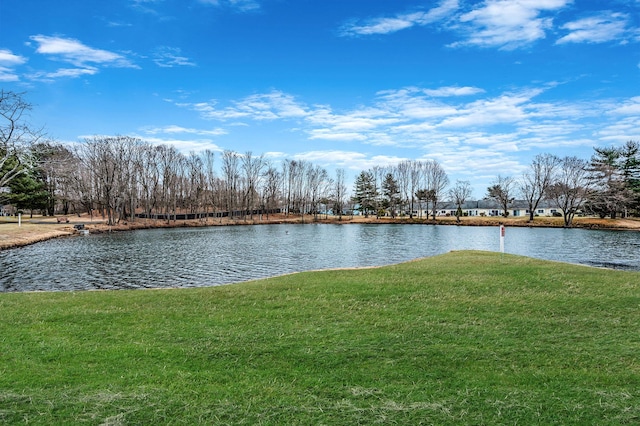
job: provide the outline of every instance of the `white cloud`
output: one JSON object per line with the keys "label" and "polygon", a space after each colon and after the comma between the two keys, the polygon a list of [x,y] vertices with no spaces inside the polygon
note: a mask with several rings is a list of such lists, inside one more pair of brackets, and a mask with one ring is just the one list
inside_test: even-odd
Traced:
{"label": "white cloud", "polygon": [[27,61],[24,57],[14,54],[9,50],[5,49],[0,49],[0,64],[7,66],[15,66],[23,64]]}
{"label": "white cloud", "polygon": [[125,57],[117,53],[89,47],[77,40],[68,38],[46,36],[42,35],[30,36],[30,39],[38,43],[36,52],[45,55],[49,55],[59,60],[70,63],[79,68],[88,68],[90,64],[116,67],[133,68],[139,68]]}
{"label": "white cloud", "polygon": [[451,86],[435,89],[425,89],[424,93],[430,96],[435,97],[465,96],[478,94],[484,92],[484,90],[479,88],[471,87],[464,87]]}
{"label": "white cloud", "polygon": [[419,152],[425,157],[439,160],[448,172],[464,173],[472,169],[474,175],[495,175],[495,170],[503,170],[507,173],[519,173],[523,167],[519,162],[523,151],[540,152],[554,149],[569,152],[587,149],[605,141],[631,139],[638,134],[640,111],[640,96],[624,99],[569,101],[564,98],[553,99],[553,92],[558,84],[540,84],[540,86],[505,92],[487,94],[482,88],[450,86],[429,88],[411,87],[378,92],[370,102],[346,110],[337,110],[328,105],[307,105],[282,92],[252,95],[221,108],[214,103],[186,104],[180,105],[200,112],[203,118],[220,120],[232,124],[241,119],[250,127],[251,121],[272,120],[296,120],[295,130],[302,139],[321,141],[330,149],[305,153],[300,159],[319,160],[324,157],[334,159],[331,166],[362,169],[394,162],[399,158],[374,159],[370,153],[339,164],[339,153],[350,153],[339,148],[347,144],[360,147],[363,152],[381,146],[393,146],[397,152]]}
{"label": "white cloud", "polygon": [[195,66],[196,64],[192,62],[188,58],[181,55],[181,49],[165,46],[163,46],[156,49],[153,55],[153,60],[158,66],[162,67],[169,68],[177,66]]}
{"label": "white cloud", "polygon": [[185,152],[201,152],[207,150],[222,152],[224,150],[208,139],[193,139],[189,140],[169,138],[140,137],[140,139],[155,145],[165,145],[175,147],[178,151]]}
{"label": "white cloud", "polygon": [[239,11],[244,12],[254,11],[260,9],[260,3],[255,0],[197,0],[201,3],[206,5],[210,5],[218,7],[228,7]]}
{"label": "white cloud", "polygon": [[597,15],[567,23],[561,26],[561,28],[569,31],[569,33],[557,41],[556,44],[573,43],[601,43],[616,40],[624,39],[627,29],[629,19],[628,15],[621,13],[616,13],[609,11],[603,11]]}
{"label": "white cloud", "polygon": [[539,94],[540,90],[531,90],[516,94],[504,94],[496,98],[484,99],[472,102],[459,109],[456,115],[445,119],[438,125],[442,127],[465,127],[490,126],[495,124],[518,123],[527,119],[529,114],[527,110],[529,103],[533,97]]}
{"label": "white cloud", "polygon": [[425,12],[415,12],[399,14],[393,17],[374,18],[363,23],[353,22],[343,26],[340,32],[343,36],[387,34],[416,26],[425,26],[437,22],[446,18],[455,12],[459,6],[459,0],[443,0],[438,6]]}
{"label": "white cloud", "polygon": [[42,76],[45,78],[52,79],[64,77],[69,78],[75,78],[88,75],[93,75],[98,72],[97,68],[89,67],[87,68],[61,68],[54,72],[48,73],[44,73]]}
{"label": "white cloud", "polygon": [[290,157],[296,160],[303,160],[312,162],[324,167],[330,166],[331,167],[348,169],[357,172],[377,166],[388,166],[397,164],[408,159],[403,157],[382,155],[371,155],[359,152],[336,150],[327,150],[325,151],[312,151],[296,154]]}
{"label": "white cloud", "polygon": [[611,111],[612,114],[623,115],[640,115],[640,96],[636,96],[629,99],[622,103],[622,104]]}
{"label": "white cloud", "polygon": [[19,55],[17,55],[6,49],[0,49],[0,82],[7,82],[18,81],[19,78],[14,69],[14,68],[27,62],[27,59]]}
{"label": "white cloud", "polygon": [[204,103],[188,104],[180,103],[176,105],[190,108],[198,112],[206,119],[227,120],[249,119],[256,120],[269,120],[299,118],[305,117],[308,113],[303,105],[298,104],[293,96],[278,91],[274,91],[270,93],[252,95],[234,103],[234,105],[223,109],[216,108],[217,101],[213,101]]}
{"label": "white cloud", "polygon": [[558,10],[569,4],[573,0],[485,0],[481,7],[464,14],[460,18],[461,25],[457,28],[469,34],[465,41],[453,43],[452,47],[471,45],[482,47],[496,47],[507,50],[514,49],[528,45],[538,40],[546,37],[546,31],[552,27],[552,17],[541,17],[541,13]]}
{"label": "white cloud", "polygon": [[205,130],[190,128],[186,128],[181,126],[173,125],[169,125],[162,127],[152,127],[144,128],[143,131],[147,134],[155,135],[156,134],[193,134],[205,136],[219,136],[227,134],[225,130],[220,128],[209,130]]}

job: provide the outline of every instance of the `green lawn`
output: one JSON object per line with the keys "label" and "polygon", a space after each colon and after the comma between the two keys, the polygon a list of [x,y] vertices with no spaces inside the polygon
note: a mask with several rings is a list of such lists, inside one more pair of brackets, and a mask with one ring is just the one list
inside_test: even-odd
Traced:
{"label": "green lawn", "polygon": [[0,294],[0,424],[285,424],[292,425],[343,424],[512,424],[612,425],[640,423],[640,273],[597,269],[486,252],[457,252],[385,268],[302,273],[236,285],[197,289],[53,293]]}

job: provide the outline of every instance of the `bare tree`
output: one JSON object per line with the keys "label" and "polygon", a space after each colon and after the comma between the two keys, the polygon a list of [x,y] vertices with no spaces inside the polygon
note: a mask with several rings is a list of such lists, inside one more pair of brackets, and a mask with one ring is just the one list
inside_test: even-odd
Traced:
{"label": "bare tree", "polygon": [[425,177],[427,184],[426,190],[429,198],[432,204],[432,219],[435,220],[437,212],[437,204],[441,197],[443,192],[449,184],[449,179],[446,173],[440,164],[435,160],[431,160],[424,163],[425,173]]}
{"label": "bare tree", "polygon": [[278,189],[281,184],[282,176],[274,166],[268,165],[263,177],[262,198],[262,207],[266,212],[267,220],[269,217],[270,211],[274,209],[278,200]]}
{"label": "bare tree", "polygon": [[242,158],[242,169],[244,173],[245,188],[244,189],[243,199],[246,206],[245,211],[249,210],[250,218],[253,219],[253,213],[258,192],[258,181],[260,178],[265,165],[264,156],[262,155],[258,157],[253,156],[252,152],[248,151]]}
{"label": "bare tree", "polygon": [[202,161],[204,169],[205,185],[204,192],[205,190],[205,214],[208,222],[209,208],[210,206],[212,211],[215,211],[216,202],[215,189],[216,175],[214,165],[215,156],[213,151],[207,149],[202,154]]}
{"label": "bare tree", "polygon": [[[407,209],[411,209],[409,200],[414,196],[409,193],[411,189],[411,161],[401,161],[395,168],[392,175],[396,182],[400,193],[400,198],[399,202],[401,210],[405,211],[405,205]],[[410,216],[413,212],[410,210]],[[380,189],[378,189],[378,193],[380,193]]]}
{"label": "bare tree", "polygon": [[325,169],[317,165],[308,167],[306,174],[306,178],[309,195],[309,204],[314,216],[314,220],[318,219],[320,201],[324,198],[326,198],[327,190],[330,186],[331,182]]}
{"label": "bare tree", "polygon": [[222,173],[225,186],[225,197],[226,209],[229,214],[229,218],[233,217],[234,212],[237,207],[237,195],[240,177],[239,168],[239,157],[237,153],[232,151],[227,150],[223,152],[222,161]]}
{"label": "bare tree", "polygon": [[588,162],[573,156],[569,157],[564,157],[561,161],[556,180],[548,189],[549,196],[563,212],[564,224],[565,227],[570,227],[576,214],[588,198],[589,194]]}
{"label": "bare tree", "polygon": [[13,179],[26,172],[30,162],[28,148],[39,141],[43,136],[42,130],[32,128],[26,120],[26,116],[33,107],[23,99],[23,94],[8,91],[0,90],[0,187],[6,187]]}
{"label": "bare tree", "polygon": [[530,221],[534,221],[535,212],[540,202],[545,196],[548,188],[553,183],[554,175],[557,170],[561,160],[557,156],[550,154],[539,154],[533,160],[528,171],[524,173],[519,183],[519,189],[522,196],[528,204],[529,216]]}
{"label": "bare tree", "polygon": [[142,207],[146,218],[151,218],[154,210],[157,208],[159,195],[161,184],[161,177],[160,170],[158,166],[160,155],[160,148],[145,144],[141,149],[140,155],[137,160],[140,173],[140,191],[142,203]]}
{"label": "bare tree", "polygon": [[455,186],[449,190],[449,196],[455,203],[457,208],[456,211],[456,219],[459,223],[462,212],[462,207],[466,201],[470,196],[472,192],[471,185],[469,181],[465,181],[457,180]]}
{"label": "bare tree", "polygon": [[345,169],[336,169],[336,177],[334,180],[333,194],[333,198],[334,204],[333,209],[334,215],[337,212],[339,220],[342,221],[342,215],[345,205],[347,197],[347,188],[345,182]]}
{"label": "bare tree", "polygon": [[498,174],[498,177],[493,181],[491,186],[487,190],[487,197],[496,201],[500,205],[503,212],[502,216],[507,217],[509,213],[508,209],[514,199],[513,193],[514,193],[515,181],[511,176],[504,177]]}

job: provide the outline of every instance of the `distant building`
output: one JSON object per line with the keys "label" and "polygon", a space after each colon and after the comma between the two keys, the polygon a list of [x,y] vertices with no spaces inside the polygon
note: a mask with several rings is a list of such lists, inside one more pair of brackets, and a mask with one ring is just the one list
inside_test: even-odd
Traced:
{"label": "distant building", "polygon": [[[502,208],[496,201],[488,199],[481,199],[483,200],[467,201],[461,207],[462,215],[471,217],[480,216],[503,216],[504,212]],[[514,200],[510,205],[508,212],[508,217],[524,217],[529,216],[529,212],[528,203],[523,200]],[[546,201],[541,201],[534,213],[535,216],[551,217],[561,212],[560,209],[550,202]],[[454,202],[448,201],[438,203],[435,216],[439,217],[456,215],[457,207]],[[425,204],[418,205],[418,209],[413,212],[413,216],[426,217],[432,213],[429,207]]]}

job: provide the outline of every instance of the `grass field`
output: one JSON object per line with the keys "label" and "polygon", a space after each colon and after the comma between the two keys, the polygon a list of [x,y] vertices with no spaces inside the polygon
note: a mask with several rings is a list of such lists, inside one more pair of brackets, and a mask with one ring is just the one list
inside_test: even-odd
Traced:
{"label": "grass field", "polygon": [[0,294],[0,424],[277,424],[300,425],[335,424],[510,424],[615,425],[640,423],[640,273],[596,269],[486,252],[457,252],[384,268],[311,272],[228,286],[194,289],[56,293]]}

